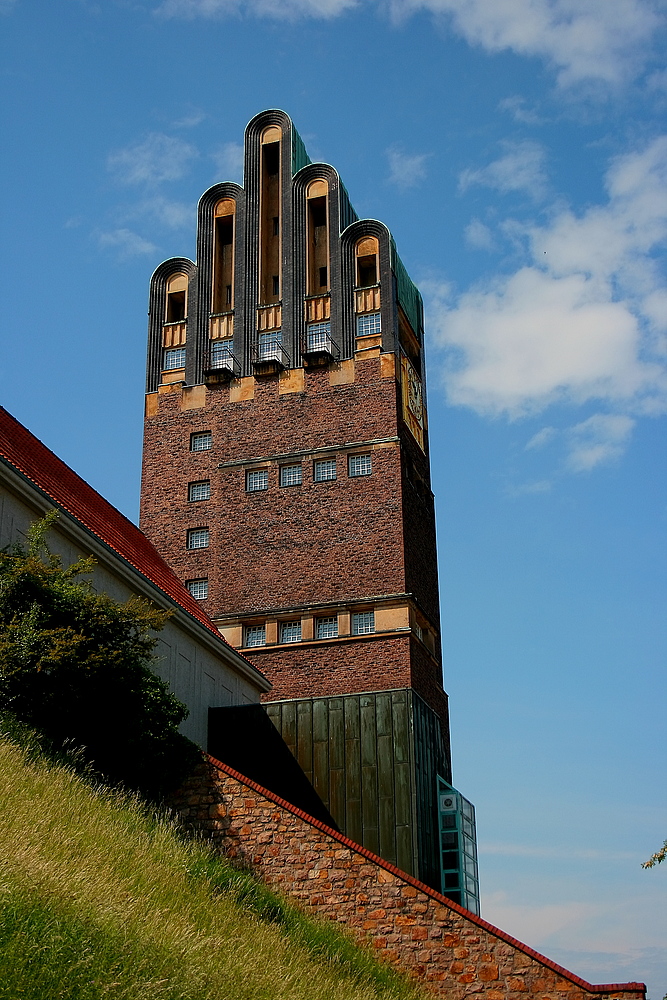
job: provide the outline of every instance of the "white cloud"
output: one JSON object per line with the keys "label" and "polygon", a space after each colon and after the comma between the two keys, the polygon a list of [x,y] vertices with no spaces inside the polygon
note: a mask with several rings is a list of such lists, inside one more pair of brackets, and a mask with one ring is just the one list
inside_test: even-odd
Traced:
{"label": "white cloud", "polygon": [[[667,280],[657,264],[656,253],[667,238],[667,137],[659,137],[642,150],[615,159],[606,175],[607,202],[577,214],[569,210],[555,210],[551,221],[544,226],[514,224],[515,231],[523,231],[529,261],[509,276],[502,276],[454,297],[449,287],[430,286],[430,314],[435,343],[445,352],[444,380],[450,402],[470,407],[481,414],[514,418],[541,412],[553,403],[576,405],[598,400],[608,412],[580,425],[571,435],[570,469],[582,469],[615,457],[627,439],[634,415],[664,412],[667,407],[667,376],[664,363],[667,328]],[[611,422],[618,414],[626,423]]]}
{"label": "white cloud", "polygon": [[154,253],[157,248],[147,240],[128,229],[122,228],[107,232],[99,233],[97,238],[100,246],[106,249],[115,249],[120,257],[124,258]]}
{"label": "white cloud", "polygon": [[303,16],[322,18],[332,18],[357,5],[357,0],[164,0],[155,10],[164,17],[182,17],[190,19],[198,17],[211,18],[235,13],[240,14],[251,14],[278,19],[293,19]]}
{"label": "white cloud", "polygon": [[541,145],[533,141],[527,140],[519,142],[504,142],[505,154],[485,167],[477,170],[467,169],[462,172],[459,178],[459,190],[466,191],[471,185],[484,185],[498,190],[503,193],[518,191],[524,191],[537,201],[544,196],[546,189],[546,175],[544,167],[545,153]]}
{"label": "white cloud", "polygon": [[569,451],[567,462],[569,469],[574,472],[588,471],[601,464],[612,462],[621,457],[629,440],[635,421],[626,415],[618,414],[597,414],[569,429]]}
{"label": "white cloud", "polygon": [[542,120],[538,114],[526,106],[526,102],[524,98],[518,95],[514,95],[500,101],[498,105],[499,110],[508,112],[517,121],[523,124],[535,125],[542,124]]}
{"label": "white cloud", "polygon": [[639,70],[649,54],[651,37],[663,21],[649,0],[390,0],[394,16],[401,17],[423,9],[447,19],[455,31],[469,43],[491,52],[511,51],[519,55],[544,59],[557,70],[559,83],[564,86],[592,80],[613,86],[626,82]]}
{"label": "white cloud", "polygon": [[229,142],[222,146],[212,154],[216,167],[217,172],[221,180],[230,180],[241,183],[243,178],[243,172],[244,150],[241,144],[233,142]]}
{"label": "white cloud", "polygon": [[539,432],[532,436],[525,446],[525,450],[540,449],[550,442],[556,437],[558,433],[556,429],[550,426],[542,428]]}
{"label": "white cloud", "polygon": [[148,216],[167,228],[174,229],[191,229],[196,219],[196,208],[192,205],[174,201],[161,196],[157,195],[138,204],[131,214],[132,216],[141,215]]}
{"label": "white cloud", "polygon": [[408,154],[395,147],[386,151],[390,166],[389,182],[401,187],[405,188],[414,186],[426,177],[426,169],[425,164],[430,154]]}
{"label": "white cloud", "polygon": [[186,172],[192,160],[198,156],[196,148],[180,139],[161,133],[150,133],[143,141],[112,153],[108,159],[108,166],[123,184],[143,184],[149,186],[180,179]]}
{"label": "white cloud", "polygon": [[491,230],[477,218],[473,218],[464,231],[464,236],[467,244],[475,249],[481,249],[491,251],[495,248],[495,242]]}

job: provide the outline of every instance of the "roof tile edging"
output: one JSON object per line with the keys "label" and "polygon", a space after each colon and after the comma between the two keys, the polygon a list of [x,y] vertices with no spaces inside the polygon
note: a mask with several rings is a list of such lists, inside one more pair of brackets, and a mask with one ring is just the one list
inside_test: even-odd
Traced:
{"label": "roof tile edging", "polygon": [[[174,595],[168,593],[139,566],[107,539],[100,536],[97,532],[82,521],[80,516],[33,478],[31,474],[17,462],[17,457],[6,454],[0,454],[1,458],[27,480],[54,504],[73,518],[80,525],[154,586],[156,586],[179,607],[192,618],[206,628],[226,647],[234,649],[205,613],[203,609],[197,608],[197,614]],[[131,531],[140,532],[138,526],[107,501],[88,483],[72,469],[27,428],[3,407],[0,407],[0,413],[17,425],[55,459],[56,463],[63,465],[78,481],[112,508],[117,516],[129,526]],[[162,560],[169,573],[180,587],[181,583],[166,562]]]}
{"label": "roof tile edging", "polygon": [[332,828],[227,765],[208,754],[203,756],[216,768],[338,841],[345,846],[366,858],[438,902],[445,905],[480,927],[526,954],[570,981],[592,993],[602,993],[614,991],[635,992],[647,991],[644,983],[630,982],[614,984],[591,984],[505,932],[424,884],[418,880]]}

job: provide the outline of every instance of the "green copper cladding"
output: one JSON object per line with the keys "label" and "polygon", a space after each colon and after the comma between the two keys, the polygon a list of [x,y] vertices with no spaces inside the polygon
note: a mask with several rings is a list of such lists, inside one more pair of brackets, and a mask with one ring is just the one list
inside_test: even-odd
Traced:
{"label": "green copper cladding", "polygon": [[311,161],[306,150],[304,142],[292,122],[291,132],[292,140],[292,177],[303,167],[311,163]]}
{"label": "green copper cladding", "polygon": [[409,276],[403,263],[397,252],[395,243],[392,236],[391,241],[391,266],[395,276],[397,285],[397,298],[411,325],[420,342],[423,340],[423,304],[421,295]]}

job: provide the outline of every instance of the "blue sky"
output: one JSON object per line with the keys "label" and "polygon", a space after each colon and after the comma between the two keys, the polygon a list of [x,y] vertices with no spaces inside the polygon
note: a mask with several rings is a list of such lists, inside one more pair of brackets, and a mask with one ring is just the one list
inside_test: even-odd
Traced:
{"label": "blue sky", "polygon": [[311,157],[337,166],[359,215],[386,221],[428,307],[430,432],[438,510],[446,684],[451,697],[455,783],[477,804],[484,916],[591,981],[647,980],[653,1000],[667,991],[667,970],[660,960],[665,938],[665,870],[638,867],[667,837],[665,801],[665,452],[667,285],[662,257],[667,233],[666,6],[655,0],[6,0],[0,0],[2,111],[3,404],[128,516],[137,517],[148,281],[154,266],[171,255],[194,255],[196,200],[215,181],[240,178],[240,150],[246,121],[267,107],[286,109],[304,138]]}

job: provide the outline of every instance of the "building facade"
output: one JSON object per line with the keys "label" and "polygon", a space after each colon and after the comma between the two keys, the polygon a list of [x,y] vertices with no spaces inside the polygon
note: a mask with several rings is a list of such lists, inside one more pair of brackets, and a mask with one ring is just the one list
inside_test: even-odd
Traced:
{"label": "building facade", "polygon": [[153,668],[190,711],[180,728],[184,735],[204,749],[208,746],[208,709],[256,704],[270,689],[270,683],[249,660],[229,645],[141,531],[74,472],[4,409],[0,406],[0,548],[25,540],[29,526],[54,509],[60,514],[48,534],[48,547],[67,567],[82,557],[94,556],[95,564],[90,580],[94,588],[121,603],[138,596],[171,613],[158,637]]}
{"label": "building facade", "polygon": [[381,222],[358,219],[335,169],[311,162],[288,115],[268,110],[252,120],[246,129],[244,186],[221,182],[204,193],[199,204],[196,263],[184,258],[169,259],[157,269],[151,281],[141,527],[232,645],[248,654],[273,683],[266,709],[344,833],[472,910],[478,907],[476,859],[447,870],[442,865],[463,840],[440,807],[439,788],[451,789],[448,706],[442,683],[434,508],[431,490],[425,400],[422,302],[397,253],[391,234]]}

